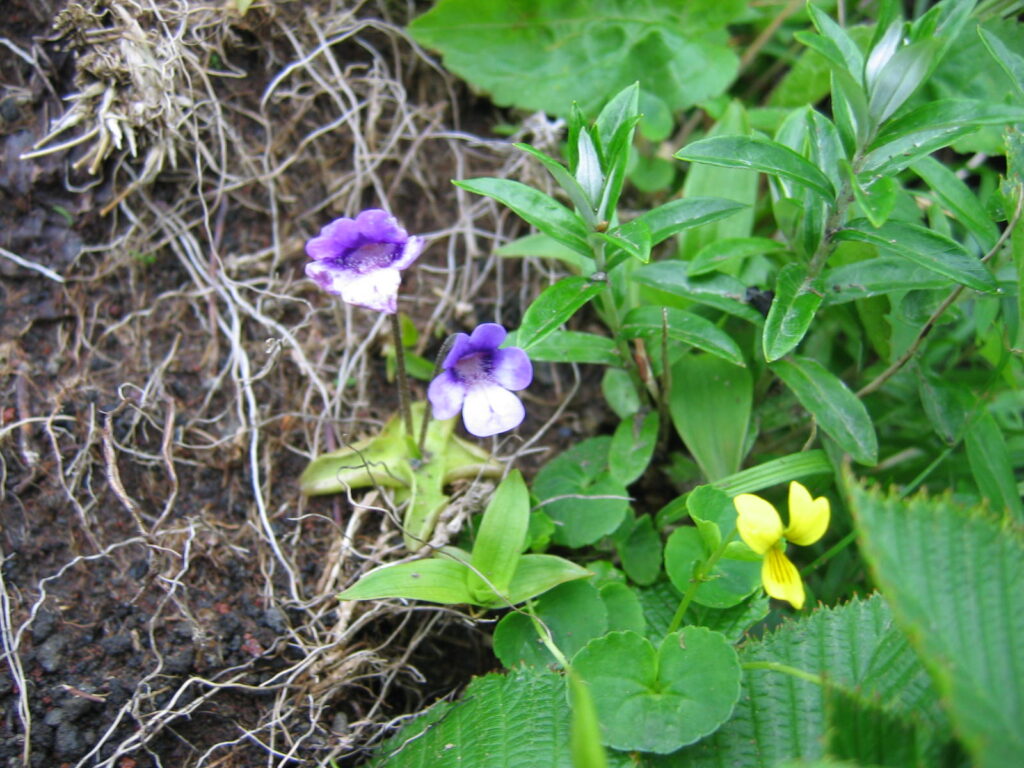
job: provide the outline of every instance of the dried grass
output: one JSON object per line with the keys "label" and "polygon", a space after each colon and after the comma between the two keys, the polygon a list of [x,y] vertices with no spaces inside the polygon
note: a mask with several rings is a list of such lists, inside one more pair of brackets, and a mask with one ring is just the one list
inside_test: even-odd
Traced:
{"label": "dried grass", "polygon": [[[146,754],[163,766],[158,740],[226,697],[255,695],[252,715],[221,742],[192,748],[189,766],[244,765],[255,744],[268,767],[357,756],[392,731],[401,719],[385,703],[397,685],[415,692],[422,676],[411,661],[418,646],[445,623],[473,624],[457,612],[387,602],[338,605],[333,595],[370,567],[403,555],[391,503],[379,493],[312,504],[298,496],[295,476],[307,460],[377,426],[391,404],[380,400],[378,340],[383,324],[369,313],[332,303],[302,278],[302,242],[330,218],[374,205],[390,207],[411,231],[426,235],[430,250],[406,277],[402,308],[420,322],[422,351],[445,333],[482,319],[502,321],[511,287],[528,293],[550,278],[537,263],[523,262],[514,275],[490,255],[519,225],[491,203],[451,187],[448,179],[486,174],[544,183],[506,143],[485,141],[458,129],[454,87],[381,8],[371,4],[255,1],[243,17],[231,2],[168,0],[73,1],[57,16],[56,32],[78,52],[77,92],[26,159],[60,156],[105,194],[111,238],[84,249],[59,284],[74,317],[61,325],[49,376],[10,338],[0,352],[3,381],[19,394],[16,419],[0,431],[0,479],[18,475],[21,494],[38,485],[54,497],[72,558],[30,587],[0,583],[0,639],[22,700],[19,710],[28,761],[31,683],[19,661],[32,620],[75,573],[123,573],[142,556],[150,572],[128,601],[151,606],[149,622],[137,640],[150,662],[133,694],[77,766],[115,767],[123,756]],[[166,677],[167,626],[184,622],[198,651],[216,655],[207,601],[232,559],[250,563],[263,604],[288,616],[288,631],[246,663],[180,678]],[[556,141],[558,128],[539,116],[526,121],[524,133],[541,148]],[[449,520],[451,535],[487,489],[468,489]],[[541,432],[528,441],[493,444],[508,457],[531,449]],[[116,318],[98,309],[111,290],[126,303]],[[219,490],[203,480],[212,472],[222,478]],[[39,47],[23,53],[39,64]]]}

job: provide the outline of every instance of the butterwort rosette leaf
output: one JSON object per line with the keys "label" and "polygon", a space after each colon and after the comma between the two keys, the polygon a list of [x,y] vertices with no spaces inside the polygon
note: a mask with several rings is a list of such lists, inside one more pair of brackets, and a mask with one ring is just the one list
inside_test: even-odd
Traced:
{"label": "butterwort rosette leaf", "polygon": [[422,238],[408,235],[395,218],[380,208],[362,211],[355,219],[339,218],[326,225],[318,235],[306,242],[306,252],[314,261],[306,265],[306,274],[327,292],[338,295],[347,303],[389,314],[397,312],[397,296],[402,272],[417,259],[425,246]]}
{"label": "butterwort rosette leaf", "polygon": [[432,381],[428,388],[428,395],[435,417],[439,419],[453,418],[461,409],[465,428],[476,437],[487,437],[516,428],[525,418],[525,409],[520,399],[513,392],[524,389],[531,383],[533,374],[532,364],[524,350],[517,347],[498,349],[508,333],[501,325],[494,323],[480,324],[470,335],[458,333],[443,363],[443,372]]}

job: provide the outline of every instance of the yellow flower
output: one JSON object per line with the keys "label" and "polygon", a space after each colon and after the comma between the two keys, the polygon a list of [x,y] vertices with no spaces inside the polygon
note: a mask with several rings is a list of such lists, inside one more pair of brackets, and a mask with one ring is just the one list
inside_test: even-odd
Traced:
{"label": "yellow flower", "polygon": [[829,500],[824,497],[814,499],[803,485],[794,481],[789,486],[789,525],[784,528],[780,517],[774,506],[756,495],[740,494],[733,499],[738,514],[737,527],[740,537],[756,553],[763,556],[762,579],[766,592],[772,597],[787,601],[798,610],[802,608],[805,598],[804,588],[797,569],[783,552],[783,540],[804,546],[815,543],[822,537],[828,526],[830,514]]}

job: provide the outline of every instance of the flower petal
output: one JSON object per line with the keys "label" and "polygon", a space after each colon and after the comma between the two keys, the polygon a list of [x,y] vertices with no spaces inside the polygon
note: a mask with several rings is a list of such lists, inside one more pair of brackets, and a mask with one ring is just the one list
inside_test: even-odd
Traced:
{"label": "flower petal", "polygon": [[778,546],[769,549],[766,553],[762,568],[762,580],[767,594],[774,598],[787,601],[797,610],[802,609],[805,599],[805,591],[799,573],[793,564]]}
{"label": "flower petal", "polygon": [[810,492],[800,483],[792,481],[789,490],[789,524],[784,533],[785,538],[792,543],[804,546],[815,543],[823,536],[828,526],[830,517],[830,502],[825,496],[812,499]]}
{"label": "flower petal", "polygon": [[513,429],[521,423],[525,416],[525,409],[519,398],[504,388],[496,384],[478,383],[467,392],[463,409],[463,418],[466,429],[472,434],[478,437],[486,437]]}
{"label": "flower petal", "polygon": [[[347,278],[337,292],[345,302],[389,314],[394,314],[397,310],[397,295],[401,279],[399,271],[395,269],[380,269],[354,278]],[[345,272],[338,272],[337,275],[345,275]]]}
{"label": "flower petal", "polygon": [[470,343],[473,351],[492,351],[497,349],[507,336],[507,332],[504,327],[496,323],[483,323],[475,328],[470,337]]}
{"label": "flower petal", "polygon": [[398,269],[403,270],[410,266],[419,256],[425,247],[425,243],[422,238],[414,236],[409,238],[402,252],[393,263],[393,266]]}
{"label": "flower petal", "polygon": [[492,357],[492,374],[495,381],[506,389],[513,390],[522,390],[531,384],[533,374],[532,364],[525,351],[517,347],[510,347],[496,350]]}
{"label": "flower petal", "polygon": [[355,228],[363,242],[398,243],[404,246],[409,237],[407,232],[392,215],[381,209],[368,209],[361,212],[355,219]]}
{"label": "flower petal", "polygon": [[453,342],[443,362],[442,367],[446,369],[453,368],[462,357],[471,352],[470,336],[464,333],[456,333],[453,337]]}
{"label": "flower petal", "polygon": [[466,388],[464,384],[453,376],[449,371],[444,371],[432,381],[428,387],[427,395],[431,405],[434,417],[440,420],[445,420],[453,417],[462,409],[466,396]]}
{"label": "flower petal", "polygon": [[756,554],[764,554],[780,541],[783,530],[782,521],[773,505],[758,496],[750,494],[741,494],[732,499],[738,514],[736,526],[742,539]]}

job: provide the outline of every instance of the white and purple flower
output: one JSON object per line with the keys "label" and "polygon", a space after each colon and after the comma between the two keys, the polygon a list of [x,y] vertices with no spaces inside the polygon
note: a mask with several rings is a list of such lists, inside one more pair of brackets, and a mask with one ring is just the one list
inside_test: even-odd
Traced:
{"label": "white and purple flower", "polygon": [[498,349],[508,333],[500,324],[486,323],[478,326],[470,336],[459,332],[443,363],[443,372],[429,384],[428,397],[436,418],[444,420],[453,417],[461,410],[465,427],[472,435],[486,437],[513,429],[524,420],[525,410],[521,400],[511,392],[524,389],[531,383],[533,374],[532,365],[525,351],[516,347]]}
{"label": "white and purple flower", "polygon": [[397,312],[397,295],[401,279],[400,272],[411,265],[422,252],[424,245],[422,238],[409,236],[393,216],[380,208],[362,211],[355,219],[339,218],[326,225],[318,235],[306,242],[306,252],[314,261],[306,265],[306,274],[327,292],[338,295],[347,303],[390,314]]}

